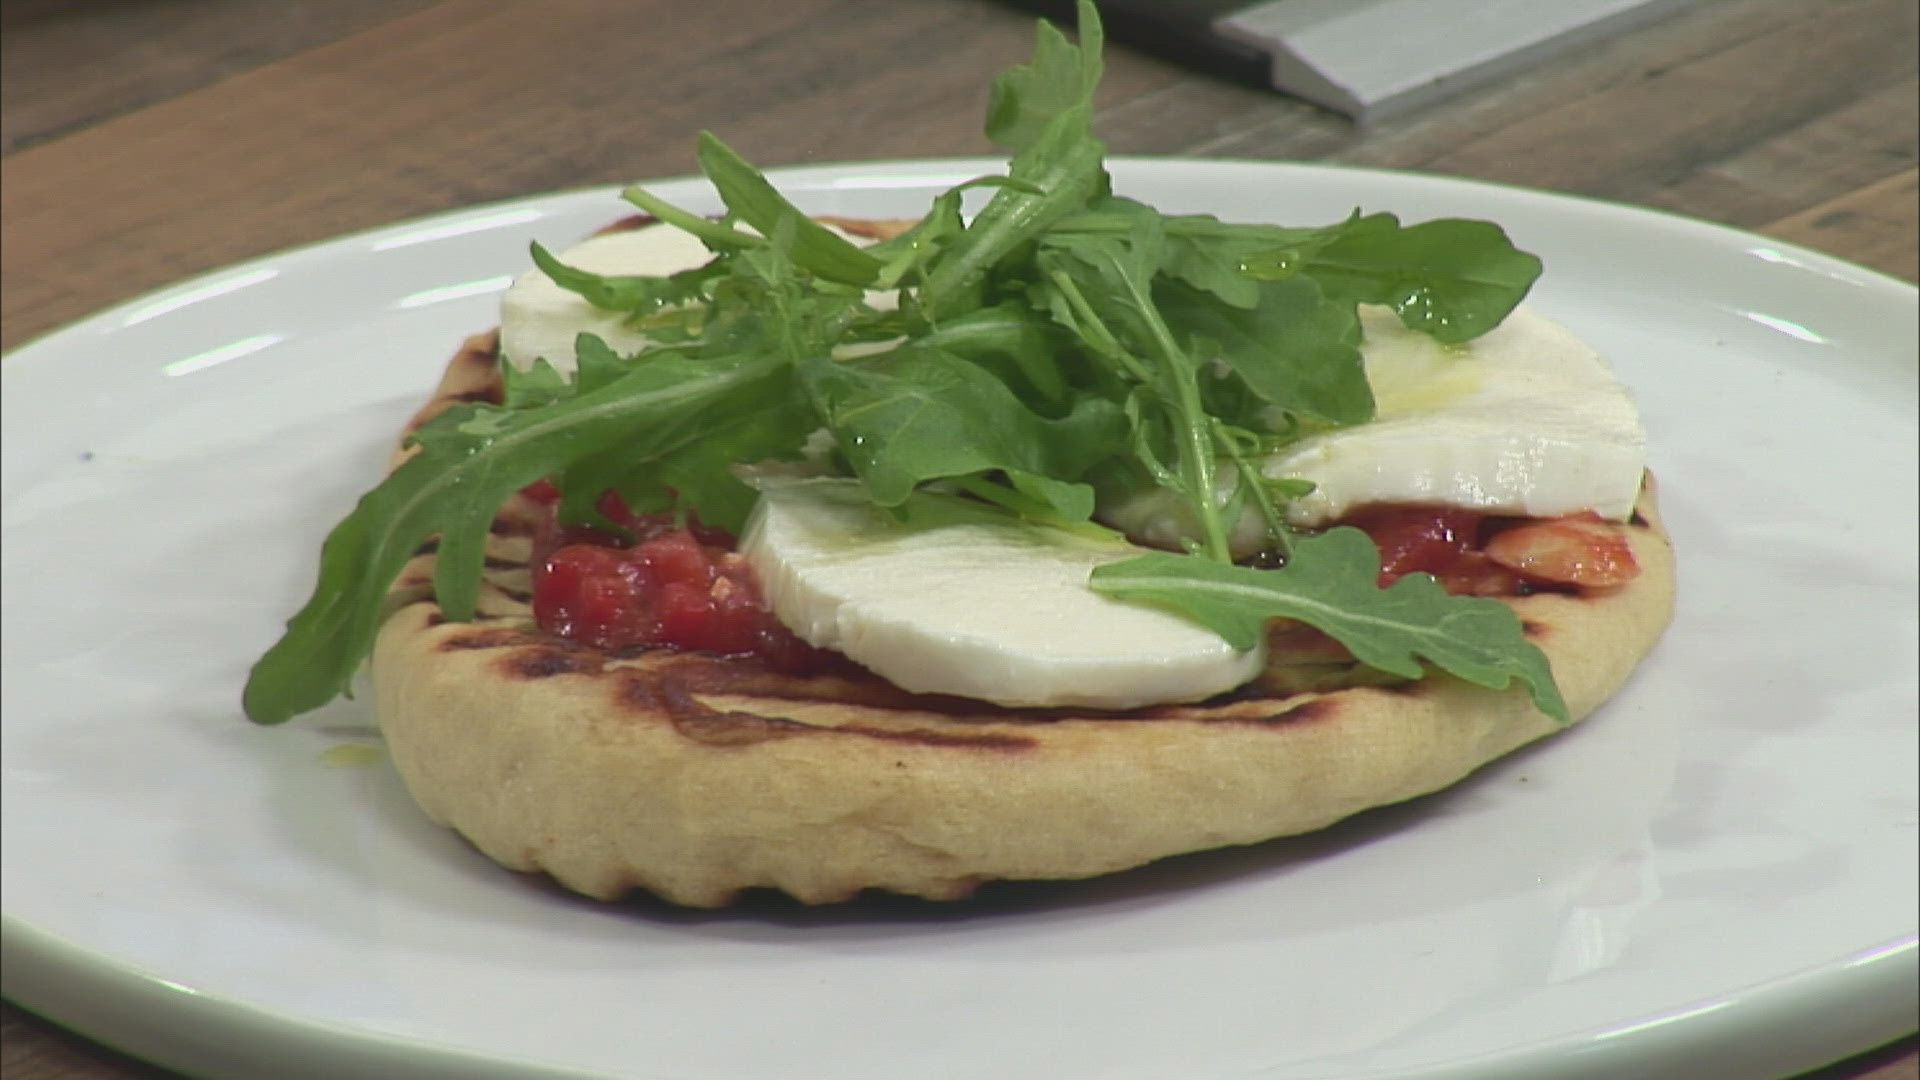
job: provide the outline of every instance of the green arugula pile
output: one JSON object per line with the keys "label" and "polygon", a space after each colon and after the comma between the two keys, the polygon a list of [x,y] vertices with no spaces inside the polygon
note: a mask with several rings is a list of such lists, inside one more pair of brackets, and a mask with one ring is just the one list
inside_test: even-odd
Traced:
{"label": "green arugula pile", "polygon": [[[1545,659],[1497,601],[1448,596],[1425,574],[1377,589],[1378,552],[1357,529],[1298,534],[1284,524],[1283,505],[1301,486],[1260,476],[1260,459],[1305,434],[1369,420],[1375,408],[1358,349],[1357,303],[1382,303],[1440,342],[1464,342],[1497,325],[1527,292],[1540,267],[1490,223],[1445,219],[1404,227],[1391,214],[1362,214],[1320,229],[1225,223],[1204,215],[1168,215],[1112,193],[1090,122],[1102,37],[1092,4],[1081,2],[1079,46],[1041,22],[1033,61],[1004,73],[992,88],[986,134],[1012,155],[1006,172],[947,190],[910,232],[863,249],[810,219],[712,135],[701,136],[698,160],[728,210],[717,220],[689,213],[635,187],[623,194],[645,212],[698,236],[715,255],[705,266],[664,277],[598,276],[567,267],[535,244],[534,261],[559,284],[645,328],[655,346],[626,358],[584,334],[572,378],[539,361],[528,371],[505,364],[505,402],[454,408],[417,431],[419,452],[368,494],[326,540],[314,596],[253,670],[243,701],[255,721],[276,723],[333,699],[371,649],[390,584],[423,540],[439,535],[435,592],[449,620],[472,616],[491,517],[511,493],[544,477],[557,481],[568,520],[595,521],[594,498],[613,488],[638,512],[674,510],[738,531],[756,498],[729,465],[799,457],[820,429],[832,434],[834,466],[861,481],[877,505],[895,508],[933,482],[1036,524],[1090,530],[1096,490],[1158,484],[1179,494],[1196,529],[1187,554],[1153,553],[1100,568],[1089,585],[1114,597],[1167,606],[1250,648],[1269,618],[1295,618],[1333,635],[1367,665],[1418,678],[1425,662],[1489,688],[1522,680],[1543,712],[1566,717]],[[1251,508],[1264,517],[1278,570],[1230,565],[1228,527]],[[969,220],[961,198],[976,188],[989,197]],[[898,308],[869,305],[869,291],[898,292]]]}

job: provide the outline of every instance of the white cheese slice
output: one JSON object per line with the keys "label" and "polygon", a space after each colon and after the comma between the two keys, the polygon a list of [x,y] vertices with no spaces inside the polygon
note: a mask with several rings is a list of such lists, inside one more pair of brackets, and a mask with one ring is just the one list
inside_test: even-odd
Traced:
{"label": "white cheese slice", "polygon": [[1632,511],[1645,464],[1645,436],[1634,402],[1599,355],[1564,328],[1527,308],[1515,311],[1498,327],[1464,346],[1447,347],[1404,327],[1390,311],[1362,309],[1367,371],[1378,402],[1375,421],[1302,440],[1263,466],[1265,475],[1312,480],[1318,489],[1289,506],[1295,524],[1311,525],[1337,519],[1355,507],[1375,502],[1444,504],[1503,514],[1545,518],[1590,509],[1609,519],[1625,520]]}
{"label": "white cheese slice", "polygon": [[[521,369],[530,367],[536,358],[544,358],[561,372],[572,372],[577,364],[574,347],[578,333],[596,334],[622,357],[639,351],[651,343],[644,333],[626,324],[626,315],[597,308],[577,294],[560,286],[537,267],[520,274],[501,299],[500,353]],[[713,256],[700,240],[676,227],[655,222],[638,228],[598,234],[556,254],[556,259],[568,266],[606,276],[664,276],[705,265]],[[866,302],[879,310],[897,306],[898,295],[890,292],[868,292]],[[862,247],[874,242],[830,226],[829,230]],[[887,344],[863,346],[864,351],[876,351]]]}
{"label": "white cheese slice", "polygon": [[1069,706],[1114,709],[1203,699],[1249,681],[1263,666],[1264,649],[1240,653],[1211,631],[1164,611],[1102,597],[1085,584],[1093,567],[1137,555],[1137,547],[994,520],[977,512],[935,527],[903,528],[872,507],[854,481],[828,479],[767,483],[740,547],[756,571],[772,611],[803,640],[839,651],[905,690],[966,696],[1008,706]]}
{"label": "white cheese slice", "polygon": [[[1289,520],[1300,527],[1323,525],[1369,503],[1441,504],[1515,516],[1548,517],[1588,510],[1621,521],[1631,514],[1645,464],[1645,436],[1634,402],[1597,353],[1562,327],[1523,306],[1492,331],[1463,346],[1444,346],[1425,335],[1405,329],[1387,308],[1362,307],[1363,356],[1377,406],[1375,421],[1302,439],[1262,464],[1264,475],[1312,481],[1315,491],[1288,504]],[[1176,494],[1156,489],[1113,500],[1102,508],[1101,519],[1146,542],[1171,547],[1192,531]],[[1234,554],[1248,555],[1264,541],[1262,524],[1250,511],[1233,527]],[[1234,489],[1232,471],[1222,470],[1221,501]]]}

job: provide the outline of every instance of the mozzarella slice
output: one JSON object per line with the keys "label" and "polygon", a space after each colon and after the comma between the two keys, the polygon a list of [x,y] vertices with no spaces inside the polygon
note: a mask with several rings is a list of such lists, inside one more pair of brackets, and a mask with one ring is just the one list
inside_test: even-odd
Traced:
{"label": "mozzarella slice", "polygon": [[796,634],[813,645],[838,650],[905,690],[966,696],[1008,706],[1071,706],[1112,709],[1201,699],[1246,683],[1262,668],[1264,650],[1236,651],[1212,631],[1155,608],[1111,600],[1086,587],[1093,567],[1137,555],[1137,547],[1025,527],[951,505],[952,523],[910,528],[895,525],[864,498],[856,481],[822,479],[767,483],[740,548],[756,570],[771,609]]}
{"label": "mozzarella slice", "polygon": [[[1551,517],[1590,509],[1616,521],[1630,516],[1645,464],[1645,437],[1634,402],[1597,353],[1555,323],[1526,308],[1515,311],[1499,327],[1464,346],[1446,346],[1404,327],[1389,309],[1362,307],[1363,357],[1376,400],[1376,420],[1303,439],[1262,464],[1265,476],[1312,481],[1314,492],[1287,505],[1290,521],[1303,528],[1327,524],[1368,503],[1441,504],[1515,516]],[[1193,529],[1177,494],[1154,488],[1113,499],[1101,507],[1102,520],[1147,543],[1174,548]],[[1236,557],[1252,553],[1265,541],[1262,522],[1251,511],[1235,523],[1230,540]],[[1223,503],[1234,489],[1232,470],[1223,470],[1218,495]]]}
{"label": "mozzarella slice", "polygon": [[1645,436],[1634,402],[1597,353],[1557,324],[1523,307],[1500,326],[1463,347],[1441,346],[1426,335],[1405,329],[1391,312],[1372,307],[1362,311],[1367,371],[1378,402],[1375,421],[1301,440],[1263,466],[1265,475],[1313,481],[1317,489],[1288,507],[1295,524],[1315,525],[1339,518],[1357,506],[1377,502],[1444,504],[1503,514],[1545,518],[1589,509],[1617,521],[1630,516],[1645,465]]}
{"label": "mozzarella slice", "polygon": [[[575,369],[574,340],[582,332],[599,335],[615,352],[624,355],[636,352],[650,343],[642,333],[626,325],[625,314],[596,308],[581,296],[556,284],[544,271],[535,268],[520,275],[503,296],[501,304],[501,354],[519,367],[526,368],[541,357],[565,373]],[[712,254],[697,238],[679,229],[657,224],[596,235],[556,255],[563,264],[597,274],[628,276],[662,276],[704,265]]]}

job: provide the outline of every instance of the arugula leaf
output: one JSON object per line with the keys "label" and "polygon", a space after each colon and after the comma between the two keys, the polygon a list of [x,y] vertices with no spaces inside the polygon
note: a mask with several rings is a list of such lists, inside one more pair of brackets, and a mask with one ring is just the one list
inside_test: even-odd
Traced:
{"label": "arugula leaf", "polygon": [[1424,332],[1443,343],[1456,344],[1471,340],[1498,325],[1526,295],[1542,269],[1538,257],[1515,249],[1502,229],[1490,222],[1443,218],[1402,228],[1392,214],[1375,214],[1356,221],[1331,242],[1308,255],[1303,268],[1331,296],[1391,306],[1408,328]]}
{"label": "arugula leaf", "polygon": [[1335,229],[1282,227],[1259,224],[1225,223],[1210,215],[1163,215],[1151,207],[1131,199],[1111,195],[1055,223],[1049,234],[1062,241],[1088,236],[1123,236],[1133,232],[1142,216],[1156,218],[1166,243],[1159,270],[1233,307],[1252,308],[1258,301],[1260,278],[1248,273],[1249,264],[1273,264],[1277,252],[1292,252],[1305,245],[1318,246],[1330,240]]}
{"label": "arugula leaf", "polygon": [[715,271],[713,264],[663,277],[602,275],[572,267],[560,261],[536,241],[530,245],[532,258],[537,267],[558,285],[581,296],[594,306],[607,310],[644,314],[665,307],[692,302],[701,297],[703,284]]}
{"label": "arugula leaf", "polygon": [[1153,299],[1153,279],[1164,258],[1164,233],[1157,216],[1139,215],[1130,234],[1043,244],[1038,259],[1052,291],[1049,309],[1080,336],[1093,353],[1109,361],[1113,376],[1136,383],[1129,400],[1138,414],[1153,413],[1158,421],[1142,430],[1160,429],[1170,436],[1171,466],[1163,464],[1166,454],[1144,451],[1146,443],[1136,441],[1136,452],[1161,479],[1180,492],[1200,529],[1195,543],[1213,559],[1228,561],[1227,529],[1216,498],[1219,451],[1224,448],[1218,421],[1204,410],[1199,360],[1179,341]]}
{"label": "arugula leaf", "polygon": [[631,369],[632,365],[623,359],[597,335],[589,333],[578,333],[575,338],[576,369],[574,381],[576,394],[590,393],[615,382]]}
{"label": "arugula leaf", "polygon": [[719,418],[681,449],[662,457],[653,473],[667,504],[688,508],[702,523],[738,535],[743,531],[758,494],[732,471],[733,464],[797,459],[807,437],[820,426],[818,419],[810,410],[793,407],[803,393],[794,386],[769,399],[762,407],[747,409]]}
{"label": "arugula leaf", "polygon": [[530,408],[548,404],[572,395],[576,388],[572,382],[543,357],[538,357],[525,369],[503,359],[498,362],[503,384],[502,403],[508,409]]}
{"label": "arugula leaf", "polygon": [[827,280],[858,287],[870,284],[883,266],[880,260],[808,217],[786,200],[764,177],[710,132],[700,133],[697,157],[730,211],[767,236],[782,228],[792,228],[794,235],[787,247],[789,257],[800,267]]}
{"label": "arugula leaf", "polygon": [[[1025,522],[1098,536],[1113,536],[1112,531],[1091,522],[1095,499],[1093,488],[1083,483],[1066,483],[1019,470],[1005,470],[945,478],[942,485],[998,508]],[[907,502],[893,509],[896,515],[903,514],[905,507],[925,493],[925,488],[916,491]]]}
{"label": "arugula leaf", "polygon": [[1044,506],[1048,512],[1016,504],[1014,508],[1025,519],[1040,523],[1068,526],[1089,522],[1095,509],[1095,492],[1090,484],[1081,482],[1070,483],[1056,480],[1048,476],[1010,468],[1005,473],[1008,485],[1028,503]]}
{"label": "arugula leaf", "polygon": [[448,411],[416,432],[417,453],[387,477],[331,532],[322,549],[320,574],[310,601],[289,622],[286,634],[255,664],[242,697],[248,717],[271,724],[320,706],[344,690],[352,671],[372,647],[387,588],[423,541],[437,533],[441,538],[434,583],[437,599],[449,620],[469,619],[477,593],[488,525],[501,503],[517,489],[619,441],[635,463],[661,456],[700,436],[700,417],[726,411],[730,403],[782,393],[787,370],[785,362],[771,359],[721,366],[670,359],[642,365],[603,389],[519,412],[482,404]]}
{"label": "arugula leaf", "polygon": [[922,482],[1004,469],[1073,481],[1120,444],[1124,430],[1118,408],[1100,398],[1084,399],[1069,416],[1052,421],[1029,410],[1006,386],[982,368],[935,349],[915,345],[857,363],[805,360],[799,366],[801,381],[848,462],[879,504],[897,507]]}
{"label": "arugula leaf", "polygon": [[1082,210],[1064,217],[1055,225],[1055,231],[1067,234],[1124,234],[1132,231],[1135,218],[1143,211],[1159,217],[1168,236],[1215,245],[1227,245],[1221,249],[1240,255],[1268,250],[1316,245],[1328,241],[1346,226],[1344,222],[1330,226],[1284,226],[1265,223],[1225,222],[1210,214],[1168,215],[1135,200],[1120,196],[1110,196],[1094,201]]}
{"label": "arugula leaf", "polygon": [[1237,648],[1253,648],[1270,618],[1292,618],[1313,626],[1340,641],[1364,664],[1411,679],[1424,675],[1421,658],[1473,684],[1499,690],[1517,679],[1526,684],[1538,709],[1565,723],[1569,710],[1554,683],[1546,656],[1526,639],[1517,615],[1493,599],[1449,596],[1428,574],[1409,574],[1382,591],[1374,583],[1380,568],[1379,552],[1363,531],[1343,526],[1319,535],[1297,537],[1288,564],[1277,571],[1239,567],[1188,556],[1154,553],[1096,568],[1090,582],[1095,590],[1119,599],[1144,601],[1166,607],[1212,629]]}
{"label": "arugula leaf", "polygon": [[1350,221],[1323,227],[1292,227],[1253,223],[1226,223],[1209,214],[1165,215],[1135,200],[1111,195],[1057,221],[1049,231],[1056,238],[1129,234],[1142,214],[1157,217],[1167,245],[1161,272],[1179,279],[1233,307],[1253,307],[1260,281],[1293,275],[1305,253],[1321,249],[1350,228]]}
{"label": "arugula leaf", "polygon": [[[743,526],[754,497],[752,489],[732,473],[731,464],[795,457],[806,436],[821,425],[793,378],[789,363],[779,392],[735,403],[734,411],[724,415],[693,414],[662,420],[663,429],[678,424],[692,425],[675,449],[651,458],[622,442],[573,463],[560,479],[562,520],[619,531],[598,509],[599,493],[613,489],[638,514],[690,509],[705,523],[736,532]],[[703,338],[677,351],[731,364],[743,356],[782,357],[822,356],[867,313],[857,290],[825,285],[808,276],[792,257],[800,229],[791,219],[775,219],[766,247],[736,253],[718,262],[725,272],[712,280],[712,311],[700,321]],[[676,352],[658,348],[631,361],[620,360],[596,338],[581,334],[578,343],[580,393],[589,392],[634,364],[652,364]]]}
{"label": "arugula leaf", "polygon": [[1008,177],[1017,183],[1001,188],[962,233],[952,239],[929,268],[915,300],[933,324],[980,304],[988,271],[1059,218],[1086,208],[1092,200],[1108,194],[1108,179],[1103,166],[1104,145],[1091,134],[1092,96],[1101,71],[1099,18],[1090,0],[1080,0],[1081,45],[1071,45],[1044,21],[1037,31],[1035,59],[1025,75],[998,85],[988,133],[1017,141],[1017,151],[1009,163]]}
{"label": "arugula leaf", "polygon": [[[1209,302],[1206,294],[1180,282],[1167,282],[1155,289],[1155,300],[1167,321],[1187,337],[1194,354],[1226,362],[1263,401],[1326,425],[1358,424],[1373,418],[1374,402],[1359,349],[1359,328],[1353,305],[1329,301],[1312,278],[1297,277],[1256,284],[1254,302],[1243,309]],[[1203,340],[1213,347],[1202,351],[1198,343]]]}
{"label": "arugula leaf", "polygon": [[1026,185],[1000,189],[963,233],[953,239],[929,269],[916,300],[932,323],[982,303],[985,278],[996,263],[1026,243],[1058,217],[1085,204],[1087,200],[1106,191],[1108,181],[1103,167],[1104,147],[1088,133],[1090,109],[1084,105],[1055,117],[1034,145],[1010,163],[1010,173]]}
{"label": "arugula leaf", "polygon": [[1015,154],[1038,142],[1051,119],[1090,99],[1101,78],[1103,35],[1096,7],[1088,0],[1081,0],[1078,8],[1079,46],[1072,43],[1048,21],[1038,21],[1033,61],[1002,73],[992,85],[985,123],[985,133],[995,145]]}
{"label": "arugula leaf", "polygon": [[983,307],[945,321],[916,340],[918,344],[943,351],[986,368],[1017,391],[1017,395],[1043,412],[1066,403],[1072,391],[1060,360],[1065,344],[1055,325],[1018,303],[1005,303]]}
{"label": "arugula leaf", "polygon": [[905,232],[869,246],[866,251],[883,263],[882,268],[869,287],[876,289],[888,289],[917,281],[950,241],[967,229],[962,212],[962,197],[969,190],[985,187],[1014,189],[1030,194],[1043,194],[1040,190],[1025,182],[1002,176],[986,175],[955,185],[934,198],[926,215]]}

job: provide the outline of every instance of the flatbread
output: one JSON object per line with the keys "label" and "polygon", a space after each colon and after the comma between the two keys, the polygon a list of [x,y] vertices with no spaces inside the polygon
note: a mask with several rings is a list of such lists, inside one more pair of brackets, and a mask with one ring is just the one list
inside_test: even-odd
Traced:
{"label": "flatbread", "polygon": [[[531,619],[527,562],[542,506],[516,496],[494,522],[478,611],[471,623],[446,622],[432,597],[433,552],[424,549],[400,576],[371,662],[377,714],[396,766],[422,809],[507,868],[548,874],[569,889],[608,900],[639,888],[686,906],[719,907],[750,887],[778,888],[806,903],[840,902],[867,888],[938,899],[960,898],[988,879],[1075,879],[1117,871],[1167,856],[1317,830],[1359,811],[1446,788],[1486,763],[1561,727],[1533,708],[1523,688],[1494,692],[1445,676],[1320,692],[1301,688],[1327,669],[1278,640],[1266,675],[1211,702],[1110,713],[1007,709],[963,699],[906,693],[852,664],[806,676],[777,673],[751,660],[658,650],[603,651],[542,632]],[[1582,718],[1615,693],[1670,620],[1674,564],[1648,482],[1624,534],[1643,572],[1626,586],[1512,598],[1528,636],[1546,652],[1575,719]],[[451,405],[499,394],[493,335],[468,340],[414,426]]]}

